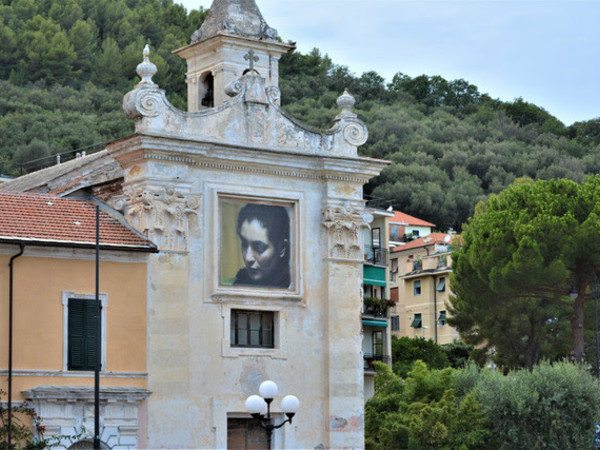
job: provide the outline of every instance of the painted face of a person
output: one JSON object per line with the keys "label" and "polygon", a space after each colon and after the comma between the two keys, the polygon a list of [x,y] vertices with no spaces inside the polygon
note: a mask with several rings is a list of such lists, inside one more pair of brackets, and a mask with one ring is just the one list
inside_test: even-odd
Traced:
{"label": "painted face of a person", "polygon": [[269,240],[267,230],[260,221],[254,219],[250,221],[247,220],[242,223],[239,234],[241,241],[241,246],[242,254],[249,277],[255,281],[263,281],[271,276],[277,269],[281,258],[286,249],[278,248]]}

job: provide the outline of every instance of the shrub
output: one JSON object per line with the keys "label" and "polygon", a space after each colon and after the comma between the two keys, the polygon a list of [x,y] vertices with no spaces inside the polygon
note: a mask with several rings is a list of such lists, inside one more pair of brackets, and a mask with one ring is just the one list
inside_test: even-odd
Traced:
{"label": "shrub", "polygon": [[459,400],[455,397],[453,387],[456,370],[449,368],[441,370],[429,370],[423,361],[416,361],[412,369],[404,380],[395,374],[385,364],[376,363],[376,395],[366,403],[365,412],[366,448],[371,449],[438,448],[483,448],[487,437],[486,418],[482,412],[482,407],[471,395]]}
{"label": "shrub", "polygon": [[[577,448],[592,448],[595,431],[595,423],[600,417],[600,384],[585,370],[578,366],[566,362],[554,363],[543,362],[531,371],[523,369],[511,373],[507,376],[486,370],[479,371],[479,378],[472,388],[473,397],[483,406],[483,410],[489,421],[492,440],[489,444],[491,448],[539,448],[554,449]],[[462,394],[468,391],[468,386],[474,383],[474,374],[478,370],[473,367],[468,367],[456,374],[456,384]]]}

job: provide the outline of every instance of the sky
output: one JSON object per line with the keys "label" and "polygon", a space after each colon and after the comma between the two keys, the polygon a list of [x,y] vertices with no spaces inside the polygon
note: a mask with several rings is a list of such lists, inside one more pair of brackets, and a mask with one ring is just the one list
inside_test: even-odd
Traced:
{"label": "sky", "polygon": [[[284,41],[295,41],[300,52],[307,53],[316,47],[336,64],[347,66],[356,76],[373,69],[389,82],[397,71],[413,77],[424,74],[430,76],[439,75],[448,80],[463,78],[478,87],[479,91],[504,101],[511,101],[520,97],[543,108],[567,125],[600,117],[600,0],[523,0],[519,1],[503,0],[417,0],[255,0],[268,25],[275,28]],[[213,0],[174,0],[189,9],[209,8]]]}

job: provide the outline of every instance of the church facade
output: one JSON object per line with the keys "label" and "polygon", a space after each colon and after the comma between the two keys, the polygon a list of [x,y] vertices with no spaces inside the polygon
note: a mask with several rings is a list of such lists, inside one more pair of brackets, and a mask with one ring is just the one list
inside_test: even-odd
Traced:
{"label": "church facade", "polygon": [[[367,128],[351,110],[355,100],[347,91],[338,98],[339,111],[330,130],[314,130],[293,119],[279,106],[278,60],[291,46],[280,42],[275,31],[267,25],[253,0],[215,0],[201,29],[193,34],[191,44],[175,52],[187,60],[188,112],[176,110],[152,79],[156,69],[147,50],[137,72],[142,80],[124,99],[124,113],[135,122],[136,134],[108,144],[102,155],[91,155],[89,167],[81,160],[70,174],[66,167],[50,181],[39,175],[11,186],[26,190],[53,189],[66,196],[88,191],[158,246],[159,252],[148,256],[147,316],[147,401],[145,434],[138,436],[139,448],[227,448],[242,427],[253,428],[244,404],[264,379],[277,382],[281,395],[297,395],[301,406],[292,423],[274,432],[274,448],[359,448],[364,446],[364,415],[361,310],[363,232],[369,225],[362,198],[362,186],[381,171],[387,162],[357,156],[357,148],[367,140]],[[278,424],[285,417],[276,397],[271,409]]]}

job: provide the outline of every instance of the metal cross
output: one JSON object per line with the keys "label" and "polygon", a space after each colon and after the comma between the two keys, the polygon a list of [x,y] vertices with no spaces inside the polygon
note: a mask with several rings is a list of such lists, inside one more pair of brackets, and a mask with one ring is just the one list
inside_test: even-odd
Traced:
{"label": "metal cross", "polygon": [[249,61],[249,70],[255,70],[254,67],[254,62],[258,62],[259,58],[255,54],[254,50],[251,49],[244,57],[245,60]]}

